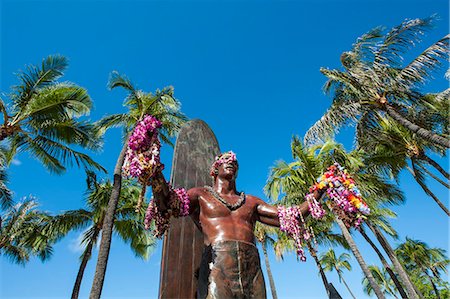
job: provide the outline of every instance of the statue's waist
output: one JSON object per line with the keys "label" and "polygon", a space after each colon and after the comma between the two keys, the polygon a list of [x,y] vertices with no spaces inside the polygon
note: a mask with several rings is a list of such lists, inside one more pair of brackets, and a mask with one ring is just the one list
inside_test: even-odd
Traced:
{"label": "statue's waist", "polygon": [[214,241],[209,245],[205,248],[210,248],[215,251],[235,251],[246,250],[244,251],[251,250],[255,250],[257,251],[256,245],[254,243],[246,241],[236,240],[218,240]]}
{"label": "statue's waist", "polygon": [[220,269],[229,269],[226,271],[231,273],[237,271],[239,272],[244,269],[247,271],[250,266],[259,268],[260,261],[259,260],[259,254],[256,246],[251,243],[232,240],[226,240],[222,241],[219,241],[206,247],[203,253],[202,262],[206,262],[211,267],[216,267]]}

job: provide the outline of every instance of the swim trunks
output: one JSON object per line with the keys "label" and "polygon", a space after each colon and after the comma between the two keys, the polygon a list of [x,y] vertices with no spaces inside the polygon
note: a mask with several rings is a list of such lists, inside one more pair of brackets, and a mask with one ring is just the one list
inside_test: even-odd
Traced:
{"label": "swim trunks", "polygon": [[218,299],[237,298],[241,299],[248,298],[266,298],[266,292],[264,279],[261,269],[258,251],[254,244],[236,241],[221,241],[206,247],[203,253],[200,267],[197,294],[197,298],[204,299]]}

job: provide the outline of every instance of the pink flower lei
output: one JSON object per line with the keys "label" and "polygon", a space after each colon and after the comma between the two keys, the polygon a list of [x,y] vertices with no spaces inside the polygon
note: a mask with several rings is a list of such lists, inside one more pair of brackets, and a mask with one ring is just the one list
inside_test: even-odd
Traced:
{"label": "pink flower lei", "polygon": [[[139,199],[137,206],[137,212],[142,204],[145,195],[146,187],[155,176],[156,172],[161,170],[165,167],[160,161],[160,149],[161,145],[158,136],[158,131],[162,125],[161,121],[150,115],[146,115],[142,120],[138,122],[130,136],[128,143],[128,147],[122,169],[125,176],[130,176],[139,180],[143,187]],[[155,236],[161,237],[169,225],[171,216],[177,217],[189,215],[189,198],[184,188],[174,189],[169,185],[169,211],[162,211],[155,201],[151,200],[147,209],[144,222],[146,229],[150,229],[153,221],[155,225]]]}
{"label": "pink flower lei", "polygon": [[164,167],[160,162],[160,149],[161,145],[158,136],[158,130],[162,125],[160,121],[151,115],[146,115],[135,127],[128,141],[128,148],[122,169],[123,169],[124,175],[138,178],[141,184],[147,184],[149,179],[154,176],[158,168],[160,169]]}
{"label": "pink flower lei", "polygon": [[296,247],[296,252],[298,256],[301,261],[306,261],[305,253],[303,248],[304,242],[313,239],[315,244],[317,244],[312,227],[307,227],[304,220],[300,209],[298,206],[286,207],[282,206],[278,206],[278,216],[280,224],[280,230],[286,233],[290,237],[294,240]]}
{"label": "pink flower lei", "polygon": [[188,194],[184,188],[180,188],[174,189],[169,185],[169,200],[168,204],[169,208],[167,211],[161,211],[154,199],[151,199],[146,212],[144,221],[145,229],[149,229],[152,227],[152,223],[154,223],[153,233],[155,237],[160,238],[162,237],[169,226],[170,222],[171,216],[176,217],[189,216],[190,203]]}

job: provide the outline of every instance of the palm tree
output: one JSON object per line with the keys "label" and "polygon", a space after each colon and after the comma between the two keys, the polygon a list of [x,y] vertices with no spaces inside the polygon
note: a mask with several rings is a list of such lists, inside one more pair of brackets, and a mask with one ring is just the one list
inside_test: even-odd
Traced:
{"label": "palm tree", "polygon": [[[372,208],[371,213],[365,223],[371,223],[379,228],[381,228],[390,235],[395,238],[397,238],[397,233],[389,223],[386,217],[394,218],[396,215],[394,212],[386,208]],[[387,261],[381,251],[367,234],[364,228],[365,225],[363,225],[357,229],[366,241],[367,241],[374,250],[382,263],[384,269],[392,280],[395,286],[399,292],[402,298],[407,298],[408,296],[403,287],[402,284],[397,277],[392,268]],[[416,297],[415,292],[413,287],[408,290],[411,298]],[[404,275],[408,275],[405,272]],[[405,285],[410,286],[405,283]]]}
{"label": "palm tree", "polygon": [[321,71],[328,79],[324,87],[326,92],[334,92],[333,102],[322,118],[309,129],[305,136],[305,140],[307,144],[326,139],[343,126],[356,123],[358,132],[363,131],[366,123],[373,121],[373,114],[378,111],[386,114],[413,133],[417,134],[420,138],[445,148],[450,148],[450,138],[442,135],[449,131],[440,129],[440,134],[416,124],[407,114],[407,107],[413,104],[424,105],[419,88],[443,62],[447,60],[449,52],[449,41],[450,35],[445,36],[424,51],[407,65],[403,65],[402,55],[419,42],[421,34],[433,24],[434,16],[426,19],[407,20],[390,30],[387,34],[383,34],[382,28],[376,28],[359,38],[350,51],[342,54],[341,59],[344,70],[333,70],[322,68]]}
{"label": "palm tree", "polygon": [[[432,166],[448,179],[448,173],[435,161],[426,154],[427,149],[445,156],[445,150],[430,143],[422,140],[403,127],[398,126],[392,119],[378,115],[373,118],[377,120],[367,127],[364,134],[359,140],[359,146],[367,152],[371,153],[367,163],[373,165],[376,170],[386,171],[393,177],[398,178],[401,169],[407,169],[426,194],[433,198],[434,200],[445,213],[450,216],[450,211],[428,187],[425,181],[425,175],[427,174],[448,188],[448,184],[437,177],[430,171],[426,167],[427,164]],[[428,119],[426,113],[415,117],[418,121]]]}
{"label": "palm tree", "polygon": [[276,234],[276,229],[267,225],[257,222],[255,226],[254,233],[255,237],[261,244],[263,251],[267,272],[269,279],[270,286],[273,298],[276,299],[278,298],[273,277],[270,266],[267,250],[267,246],[273,246],[275,242],[271,235]]}
{"label": "palm tree", "polygon": [[426,299],[433,299],[437,298],[436,293],[436,289],[437,289],[441,298],[449,298],[450,294],[450,285],[447,280],[434,277],[432,278],[435,284],[434,287],[430,282],[429,277],[419,270],[415,269],[408,272],[412,280],[418,289],[419,289]]}
{"label": "palm tree", "polygon": [[339,277],[339,281],[343,283],[353,298],[356,298],[347,284],[344,279],[342,273],[344,268],[351,271],[351,266],[348,260],[350,259],[350,255],[346,253],[343,253],[337,257],[333,249],[330,248],[326,253],[321,254],[320,261],[321,265],[324,267],[324,271],[331,271],[336,270]]}
{"label": "palm tree", "polygon": [[[278,161],[275,166],[271,168],[268,180],[264,190],[267,196],[277,203],[285,205],[300,205],[304,200],[304,195],[308,192],[309,184],[313,184],[312,176],[303,177],[304,173],[316,174],[320,172],[319,167],[316,163],[314,154],[310,154],[305,153],[306,149],[297,147],[302,145],[296,137],[291,144],[292,157],[295,161],[289,164],[283,161]],[[315,236],[315,242],[321,245],[340,245],[346,247],[346,242],[341,237],[341,235],[335,234],[330,230],[333,222],[331,217],[326,217],[318,223],[314,222],[310,219],[306,219],[306,226],[314,228]],[[329,283],[320,263],[317,253],[316,244],[311,240],[307,240],[305,245],[313,258],[317,267],[325,289],[328,296],[330,295],[329,288]],[[274,245],[276,256],[281,259],[285,251],[296,251],[292,241],[283,233],[279,231],[278,237]],[[286,194],[281,199],[280,194]]]}
{"label": "palm tree", "polygon": [[[383,291],[383,293],[394,296],[396,298],[398,298],[393,288],[395,286],[394,285],[389,275],[385,269],[381,270],[378,266],[370,265],[369,268],[372,274],[376,280],[378,284],[379,285],[380,285]],[[364,277],[362,281],[363,288],[365,293],[369,295],[373,295],[373,290],[368,282],[368,280]],[[406,298],[408,297],[404,297],[402,298]]]}
{"label": "palm tree", "polygon": [[[108,203],[113,187],[110,181],[99,183],[94,179],[89,185],[86,200],[87,209],[83,209],[68,211],[60,215],[56,216],[52,223],[52,229],[63,236],[71,230],[85,228],[80,245],[85,249],[80,258],[81,262],[72,293],[71,299],[78,298],[81,284],[85,269],[92,254],[92,250],[97,243],[102,230]],[[116,234],[125,242],[130,244],[130,247],[137,257],[147,259],[150,251],[153,247],[155,243],[154,239],[144,228],[143,221],[145,212],[143,207],[137,215],[134,208],[138,200],[140,191],[136,184],[130,181],[126,181],[121,192],[115,217],[113,229]]]}
{"label": "palm tree", "polygon": [[406,238],[406,241],[398,246],[395,250],[396,255],[397,255],[404,266],[410,271],[418,270],[428,278],[434,290],[436,298],[440,299],[440,293],[434,280],[440,280],[440,271],[447,273],[446,267],[450,264],[450,260],[446,256],[445,250],[438,248],[431,248],[425,243],[421,241]]}
{"label": "palm tree", "polygon": [[104,170],[102,166],[95,162],[87,155],[70,147],[74,145],[90,149],[98,149],[101,145],[100,139],[89,122],[77,120],[80,116],[87,115],[92,107],[92,102],[85,89],[69,82],[58,82],[68,65],[66,57],[58,55],[52,55],[45,58],[40,66],[29,65],[26,72],[18,73],[19,84],[14,87],[9,99],[9,106],[0,98],[0,110],[3,116],[3,123],[0,127],[0,141],[7,141],[10,149],[7,159],[9,162],[17,152],[26,151],[41,162],[48,170],[60,174],[66,170],[66,166],[75,163],[89,169]]}
{"label": "palm tree", "polygon": [[128,144],[128,138],[130,133],[137,123],[143,119],[148,114],[152,115],[157,118],[162,122],[161,137],[164,142],[171,144],[169,137],[174,136],[187,118],[180,111],[180,103],[174,98],[172,86],[161,90],[157,90],[155,94],[150,93],[146,93],[141,90],[136,89],[128,78],[116,72],[112,72],[109,82],[109,88],[113,89],[118,87],[122,87],[129,93],[124,104],[128,109],[128,113],[109,115],[97,122],[97,126],[101,132],[114,126],[123,126],[125,138],[122,149],[117,160],[114,172],[113,186],[103,224],[101,241],[96,269],[90,296],[91,299],[99,299],[101,294],[106,271],[107,262],[110,249],[114,217],[116,211],[122,184],[122,169]]}
{"label": "palm tree", "polygon": [[38,257],[43,261],[47,260],[52,254],[53,250],[51,245],[53,240],[49,235],[45,233],[45,224],[49,222],[51,218],[47,213],[38,210],[36,201],[30,199],[19,203],[13,206],[4,212],[2,216],[2,222],[0,226],[0,254],[5,256],[14,262],[23,265],[30,260],[30,256],[34,255]]}
{"label": "palm tree", "polygon": [[393,249],[384,235],[381,231],[377,226],[373,225],[369,222],[367,222],[366,225],[373,233],[387,254],[400,278],[404,285],[408,293],[411,298],[423,298],[422,293],[416,287],[412,282],[409,276],[406,272],[404,268],[397,257]]}
{"label": "palm tree", "polygon": [[342,220],[336,217],[336,222],[342,231],[343,234],[349,245],[351,250],[362,269],[371,286],[375,293],[378,298],[385,298],[380,288],[377,284],[374,278],[362,256],[355,242],[348,229]]}
{"label": "palm tree", "polygon": [[[361,183],[361,190],[365,195],[382,198],[389,198],[398,196],[397,192],[392,192],[392,186],[388,184],[377,175],[362,171],[364,169],[364,165],[361,152],[355,151],[349,154],[346,153],[342,146],[332,141],[328,141],[321,146],[317,146],[306,148],[302,145],[299,139],[295,137],[292,142],[291,147],[295,161],[288,164],[282,161],[278,163],[271,173],[264,191],[272,198],[278,198],[279,194],[283,193],[287,194],[286,198],[292,197],[303,198],[310,186],[314,184],[316,179],[326,170],[329,165],[338,162],[345,167],[356,176],[355,180]],[[339,217],[334,217],[334,221],[338,224],[347,243],[355,256],[363,271],[373,285],[374,290],[379,298],[385,298],[377,286],[364,260],[347,228]],[[330,211],[334,210],[329,206]]]}

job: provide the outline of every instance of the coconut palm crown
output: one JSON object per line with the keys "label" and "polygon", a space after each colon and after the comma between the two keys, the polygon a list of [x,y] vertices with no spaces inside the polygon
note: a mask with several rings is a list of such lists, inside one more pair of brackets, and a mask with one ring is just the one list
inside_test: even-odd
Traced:
{"label": "coconut palm crown", "polygon": [[70,166],[74,163],[87,169],[104,170],[101,165],[92,160],[89,156],[74,149],[73,146],[79,146],[89,149],[98,149],[101,145],[101,140],[93,129],[93,125],[86,121],[79,120],[79,117],[89,114],[92,107],[92,101],[85,89],[70,82],[59,82],[68,64],[67,58],[60,55],[52,55],[45,58],[40,66],[30,65],[26,70],[18,73],[19,84],[14,87],[6,102],[0,98],[0,110],[3,116],[3,123],[0,127],[0,141],[5,141],[10,148],[10,152],[7,157],[9,162],[17,152],[26,151],[41,162],[46,168],[52,172],[60,174],[66,170],[66,166]]}
{"label": "coconut palm crown", "polygon": [[[385,34],[382,28],[375,28],[358,39],[350,51],[341,54],[341,60],[344,70],[320,68],[322,72],[328,79],[323,89],[328,93],[334,92],[332,104],[320,120],[315,123],[308,131],[305,136],[305,143],[310,144],[329,137],[343,126],[353,124],[357,124],[357,137],[363,132],[365,124],[373,121],[373,112],[380,111],[392,117],[395,121],[420,137],[444,148],[450,148],[450,139],[445,134],[449,130],[435,127],[433,131],[416,124],[408,113],[408,107],[413,104],[424,105],[423,96],[419,89],[441,65],[448,59],[450,34],[444,37],[429,47],[405,66],[401,56],[418,43],[425,31],[431,27],[435,17],[407,20],[395,27]],[[445,101],[448,106],[448,97]]]}

